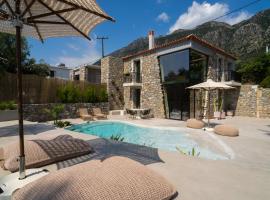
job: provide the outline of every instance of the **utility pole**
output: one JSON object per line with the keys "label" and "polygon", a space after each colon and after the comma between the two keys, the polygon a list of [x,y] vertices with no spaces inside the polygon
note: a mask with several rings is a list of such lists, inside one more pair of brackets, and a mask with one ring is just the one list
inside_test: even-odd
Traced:
{"label": "utility pole", "polygon": [[108,37],[97,37],[98,40],[101,40],[102,44],[102,57],[103,59],[105,55],[104,54],[104,40],[109,39]]}

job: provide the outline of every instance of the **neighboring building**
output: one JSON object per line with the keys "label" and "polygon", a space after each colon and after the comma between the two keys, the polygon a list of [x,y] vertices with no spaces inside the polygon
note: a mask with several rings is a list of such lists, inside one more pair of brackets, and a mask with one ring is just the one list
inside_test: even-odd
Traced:
{"label": "neighboring building", "polygon": [[[122,62],[111,62],[107,59],[114,61],[119,59],[109,57],[102,59],[101,71],[107,74],[101,76],[106,77],[103,81],[110,85],[112,81],[116,87],[123,91],[123,97],[124,101],[122,106],[118,106],[119,109],[128,108],[151,108],[155,117],[162,118],[180,119],[184,120],[190,117],[198,116],[205,104],[204,95],[200,92],[191,92],[185,88],[189,86],[205,81],[209,75],[216,81],[222,81],[235,86],[240,86],[235,81],[235,62],[236,58],[232,55],[193,35],[188,36],[160,46],[155,46],[154,37],[154,31],[149,31],[149,49],[123,58]],[[124,73],[121,81],[114,73],[120,73]],[[217,94],[217,98],[222,97],[226,99],[224,92],[223,94]],[[233,99],[230,99],[230,106],[235,103]],[[118,70],[109,70],[106,68],[113,68]],[[208,69],[211,69],[211,73],[208,73]],[[223,107],[227,107],[225,101]],[[110,93],[110,86],[107,91]],[[197,97],[195,102],[194,95]],[[117,77],[114,81],[113,77]]]}
{"label": "neighboring building", "polygon": [[66,64],[59,64],[59,65],[55,67],[56,66],[52,66],[48,67],[50,68],[50,77],[52,78],[56,78],[68,80],[70,79],[70,75],[71,69],[68,68],[64,65]]}
{"label": "neighboring building", "polygon": [[70,76],[71,80],[75,80],[86,81],[90,83],[96,84],[100,84],[101,82],[101,70],[100,66],[96,65],[84,64],[86,65],[84,65],[77,67],[71,71]]}

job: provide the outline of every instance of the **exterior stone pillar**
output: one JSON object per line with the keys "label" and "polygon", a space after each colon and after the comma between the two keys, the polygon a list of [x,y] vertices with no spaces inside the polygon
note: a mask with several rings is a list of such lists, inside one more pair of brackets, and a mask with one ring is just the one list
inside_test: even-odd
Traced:
{"label": "exterior stone pillar", "polygon": [[107,86],[107,90],[109,101],[109,106],[110,110],[119,110],[124,108],[123,91],[124,93],[123,88],[124,66],[122,58],[118,58],[110,56],[106,57],[101,60],[101,83],[106,84]]}

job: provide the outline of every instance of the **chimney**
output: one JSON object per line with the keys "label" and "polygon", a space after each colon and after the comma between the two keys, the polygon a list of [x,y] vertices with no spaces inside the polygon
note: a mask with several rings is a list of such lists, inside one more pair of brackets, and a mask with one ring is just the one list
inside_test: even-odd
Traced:
{"label": "chimney", "polygon": [[155,39],[154,32],[152,29],[151,32],[150,30],[148,34],[149,42],[149,49],[151,49],[155,48]]}

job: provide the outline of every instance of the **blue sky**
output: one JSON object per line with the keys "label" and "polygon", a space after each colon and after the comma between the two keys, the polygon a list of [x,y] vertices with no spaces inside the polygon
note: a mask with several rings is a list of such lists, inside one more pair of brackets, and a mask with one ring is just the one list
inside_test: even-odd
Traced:
{"label": "blue sky", "polygon": [[[108,14],[116,19],[116,23],[108,22],[102,23],[95,28],[90,35],[93,40],[90,42],[84,38],[71,37],[47,39],[44,44],[34,39],[28,39],[31,49],[31,56],[37,60],[44,59],[48,64],[55,65],[62,62],[69,67],[73,67],[82,64],[94,61],[101,56],[101,47],[100,42],[95,39],[98,36],[108,36],[110,39],[105,41],[105,53],[107,54],[126,45],[135,39],[147,35],[148,30],[153,29],[157,35],[165,35],[179,28],[187,29],[191,29],[198,25],[242,6],[254,0],[225,0],[221,1],[207,0],[202,1],[198,0],[194,1],[190,0],[97,0],[98,3]],[[220,21],[224,21],[228,23],[233,24],[250,17],[257,12],[264,9],[270,8],[270,0],[261,0],[261,1],[236,13],[220,19]]]}

